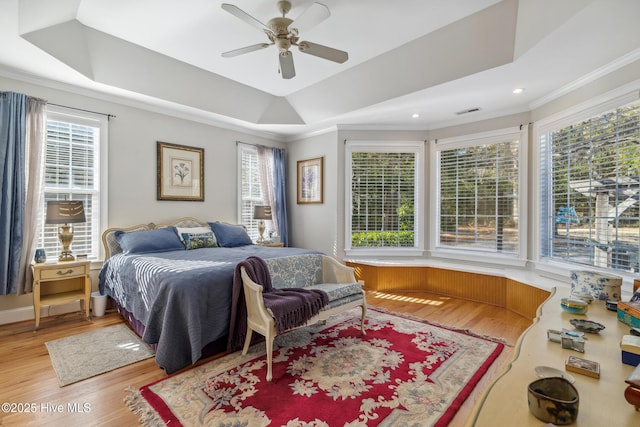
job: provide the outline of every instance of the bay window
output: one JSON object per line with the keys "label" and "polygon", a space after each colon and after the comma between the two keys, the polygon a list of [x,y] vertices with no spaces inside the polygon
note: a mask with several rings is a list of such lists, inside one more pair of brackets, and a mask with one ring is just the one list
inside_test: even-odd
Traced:
{"label": "bay window", "polygon": [[422,214],[424,142],[376,142],[348,141],[347,146],[346,164],[347,168],[347,195],[346,242],[347,250],[359,250],[362,254],[364,249],[383,251],[392,254],[422,249],[423,245],[421,218]]}
{"label": "bay window", "polygon": [[540,251],[543,259],[567,262],[607,269],[631,272],[639,272],[640,229],[640,104],[635,95],[630,103],[628,96],[610,101],[607,105],[597,106],[585,111],[541,125],[539,133],[541,167],[540,216]]}
{"label": "bay window", "polygon": [[435,161],[437,166],[436,239],[436,248],[453,250],[495,253],[518,257],[521,253],[521,225],[520,216],[521,178],[522,174],[521,157],[523,132],[513,130],[497,132],[491,135],[480,135],[437,141],[434,146]]}

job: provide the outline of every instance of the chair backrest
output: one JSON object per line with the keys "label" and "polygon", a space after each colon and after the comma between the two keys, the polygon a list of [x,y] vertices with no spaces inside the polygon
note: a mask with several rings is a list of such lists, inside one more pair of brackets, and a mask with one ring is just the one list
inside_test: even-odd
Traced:
{"label": "chair backrest", "polygon": [[322,283],[322,254],[304,254],[285,257],[268,259],[265,260],[269,270],[273,287],[278,289],[303,287]]}
{"label": "chair backrest", "polygon": [[[247,310],[248,323],[251,323],[261,325],[268,325],[273,319],[269,314],[261,310],[264,306],[263,297],[263,286],[254,283],[249,277],[244,267],[240,268]],[[257,331],[261,333],[263,331]]]}

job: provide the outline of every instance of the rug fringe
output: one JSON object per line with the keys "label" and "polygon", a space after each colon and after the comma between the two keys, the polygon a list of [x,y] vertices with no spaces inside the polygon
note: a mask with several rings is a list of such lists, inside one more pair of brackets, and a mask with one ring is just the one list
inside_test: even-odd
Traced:
{"label": "rug fringe", "polygon": [[139,389],[130,386],[125,389],[127,394],[124,399],[124,402],[133,413],[139,416],[140,425],[147,427],[167,426],[166,425],[155,410],[153,409],[143,397]]}

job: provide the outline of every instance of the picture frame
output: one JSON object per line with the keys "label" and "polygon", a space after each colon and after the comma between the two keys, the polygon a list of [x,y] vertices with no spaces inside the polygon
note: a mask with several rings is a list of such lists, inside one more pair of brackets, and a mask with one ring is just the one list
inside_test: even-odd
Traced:
{"label": "picture frame", "polygon": [[297,204],[323,204],[323,157],[297,161]]}
{"label": "picture frame", "polygon": [[204,201],[204,148],[199,148],[157,141],[157,200],[190,201]]}
{"label": "picture frame", "polygon": [[595,361],[589,360],[574,356],[569,356],[565,365],[566,370],[595,378],[600,378],[600,364]]}

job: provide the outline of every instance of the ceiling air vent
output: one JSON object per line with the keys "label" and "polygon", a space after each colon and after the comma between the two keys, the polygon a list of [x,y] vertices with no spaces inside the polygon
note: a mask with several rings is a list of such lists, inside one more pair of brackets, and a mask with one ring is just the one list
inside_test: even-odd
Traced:
{"label": "ceiling air vent", "polygon": [[480,111],[480,108],[478,107],[474,108],[472,108],[465,110],[464,110],[454,113],[457,115],[461,115],[475,112]]}

